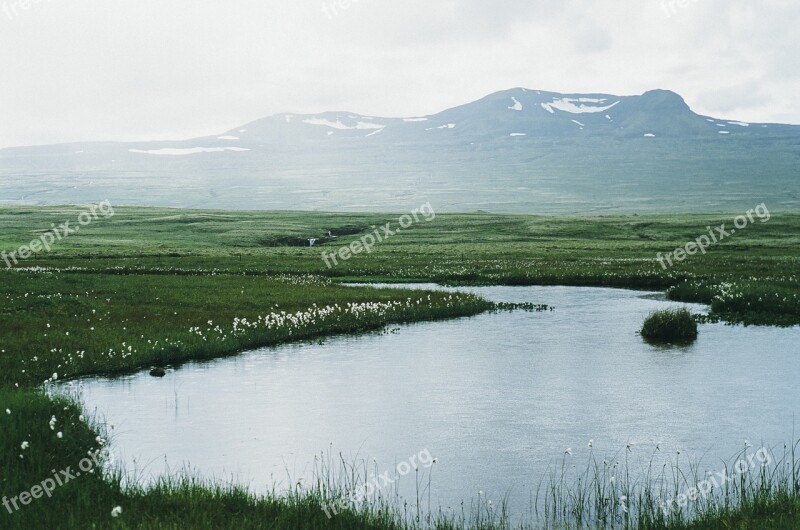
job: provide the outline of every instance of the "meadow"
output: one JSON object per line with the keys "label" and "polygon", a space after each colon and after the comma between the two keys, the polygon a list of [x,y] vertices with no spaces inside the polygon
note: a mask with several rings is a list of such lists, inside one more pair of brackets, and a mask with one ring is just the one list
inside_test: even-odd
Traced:
{"label": "meadow", "polygon": [[[571,218],[475,214],[439,214],[429,222],[415,224],[375,247],[329,268],[321,257],[323,251],[334,252],[387,223],[397,224],[398,214],[349,214],[200,211],[117,207],[112,218],[99,220],[9,270],[0,264],[0,493],[14,497],[106,445],[106,427],[82,416],[76,404],[49,396],[40,389],[49,381],[91,374],[116,374],[233,354],[247,349],[301,340],[321,340],[333,334],[378,332],[391,323],[463,317],[486,311],[542,308],[548,300],[533,300],[525,307],[502,307],[468,294],[340,286],[340,282],[435,282],[452,285],[572,285],[664,290],[670,299],[710,304],[711,318],[739,325],[800,325],[800,214],[775,212],[767,223],[756,222],[724,241],[665,270],[656,255],[670,252],[739,214],[577,217]],[[17,528],[415,528],[427,522],[405,517],[389,504],[375,503],[327,519],[320,507],[339,492],[330,485],[332,470],[314,486],[286,495],[256,498],[242,490],[181,476],[151,488],[122,488],[119,472],[98,470],[80,477],[18,511],[0,514],[1,527]],[[727,505],[710,504],[696,514],[665,519],[646,509],[634,520],[618,513],[605,521],[619,527],[665,528],[796,527],[799,515],[797,461],[793,453],[783,456],[783,473],[739,486],[738,494]],[[28,244],[56,225],[77,217],[81,206],[37,208],[0,208],[0,249],[11,251]],[[498,512],[476,505],[457,518],[432,515],[428,523],[440,528],[509,528],[517,525]],[[587,489],[602,468],[571,484],[551,480],[555,511],[574,516],[578,506],[594,498]],[[647,506],[648,490],[616,492]],[[605,512],[579,511],[601,520]],[[119,505],[123,514],[109,515]]]}

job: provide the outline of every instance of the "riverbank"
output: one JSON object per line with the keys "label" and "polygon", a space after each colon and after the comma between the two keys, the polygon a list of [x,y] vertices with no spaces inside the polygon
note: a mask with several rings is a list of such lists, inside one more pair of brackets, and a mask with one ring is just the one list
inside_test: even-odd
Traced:
{"label": "riverbank", "polygon": [[[87,454],[102,449],[106,442],[102,426],[88,424],[74,405],[49,398],[37,389],[45,380],[89,374],[110,374],[219,356],[265,345],[380,329],[388,323],[465,317],[496,308],[480,298],[449,293],[340,287],[339,281],[429,281],[452,284],[573,285],[668,289],[671,298],[711,304],[714,317],[751,324],[800,325],[800,215],[774,213],[769,223],[756,224],[730,240],[665,270],[655,257],[695,239],[707,226],[721,223],[732,216],[656,216],[561,219],[528,216],[442,215],[328,269],[320,251],[351,247],[361,232],[331,238],[320,247],[279,246],[283,241],[381,226],[397,216],[371,215],[183,211],[118,207],[114,218],[97,223],[23,262],[23,270],[0,270],[0,436],[1,494],[16,497],[70,466],[74,471]],[[0,519],[11,528],[306,528],[407,528],[391,510],[372,507],[328,520],[321,509],[323,498],[308,492],[292,497],[257,499],[240,490],[221,489],[178,480],[147,491],[120,489],[120,476],[101,477],[98,469],[75,479]],[[79,208],[0,208],[1,248],[17,248],[30,242],[40,231],[71,217]],[[704,525],[745,520],[754,525],[797,524],[796,491],[793,495],[768,497],[753,506],[731,507]],[[480,512],[465,518],[468,527],[505,528],[501,519],[489,520]],[[442,521],[440,528],[458,527],[456,522]],[[111,516],[118,505],[123,513]]]}

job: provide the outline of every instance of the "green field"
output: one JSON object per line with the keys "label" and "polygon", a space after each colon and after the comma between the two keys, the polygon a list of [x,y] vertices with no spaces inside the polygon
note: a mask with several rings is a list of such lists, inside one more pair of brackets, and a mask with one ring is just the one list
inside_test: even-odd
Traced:
{"label": "green field", "polygon": [[[457,285],[581,285],[666,290],[672,299],[711,304],[712,317],[734,323],[765,325],[800,325],[800,214],[772,212],[768,222],[755,221],[725,240],[664,270],[658,259],[724,223],[730,228],[738,214],[561,218],[480,214],[440,214],[417,222],[366,251],[328,267],[321,253],[334,254],[390,222],[395,230],[400,215],[198,211],[117,207],[112,218],[100,218],[10,269],[0,260],[0,453],[0,491],[8,497],[16,496],[101,447],[102,427],[88,424],[74,405],[51,400],[38,389],[47,379],[126,372],[230,354],[264,345],[382,329],[388,323],[462,317],[500,308],[475,296],[437,292],[342,287],[338,282],[436,282]],[[255,500],[243,491],[218,489],[179,479],[150,490],[120,490],[119,477],[100,477],[99,473],[71,482],[13,514],[0,513],[0,527],[23,528],[336,528],[404,528],[390,507],[373,507],[327,520],[320,508],[327,491]],[[709,516],[699,527],[795,528],[799,511],[796,490],[786,495],[765,495]],[[0,208],[0,250],[13,253],[68,220],[74,226],[85,207]],[[468,514],[466,527],[501,528],[503,521],[486,521],[480,514]],[[642,527],[684,528],[686,521],[642,521]],[[122,505],[123,515],[111,519],[113,507]],[[440,528],[461,527],[451,520]]]}

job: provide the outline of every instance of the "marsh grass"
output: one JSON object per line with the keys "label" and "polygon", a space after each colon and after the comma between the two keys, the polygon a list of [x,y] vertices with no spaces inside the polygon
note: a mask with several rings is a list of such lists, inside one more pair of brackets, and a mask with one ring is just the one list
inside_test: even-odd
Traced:
{"label": "marsh grass", "polygon": [[[568,285],[668,290],[669,299],[711,304],[711,317],[738,324],[800,325],[800,215],[775,212],[771,221],[666,271],[658,265],[655,254],[693,240],[707,225],[729,221],[729,215],[708,215],[571,218],[439,214],[436,223],[417,225],[381,246],[328,270],[320,258],[321,248],[263,247],[265,238],[303,237],[344,227],[382,225],[396,215],[186,211],[150,208],[117,208],[114,219],[91,227],[24,263],[26,270],[0,271],[0,493],[14,497],[62,469],[75,465],[105,437],[102,424],[82,420],[74,402],[43,393],[37,386],[54,375],[109,374],[230,354],[246,348],[342,333],[363,333],[396,322],[465,316],[500,308],[473,297],[447,299],[448,294],[338,287],[332,281],[401,282],[431,281],[453,285]],[[329,459],[312,483],[258,497],[241,487],[199,479],[181,472],[145,485],[117,470],[87,474],[11,515],[0,509],[0,528],[149,528],[392,529],[633,528],[675,529],[752,528],[796,529],[800,524],[798,465],[794,446],[774,465],[666,517],[657,503],[686,489],[703,477],[698,467],[655,458],[635,467],[628,450],[612,463],[592,459],[578,472],[566,455],[537,488],[527,520],[510,519],[504,500],[493,506],[482,496],[449,511],[432,506],[428,499],[436,478],[415,476],[417,496],[407,505],[388,492],[328,519],[322,508],[362,483],[366,467]],[[8,251],[30,242],[38,230],[73,217],[80,207],[0,208],[0,246]],[[287,317],[335,305],[373,309],[331,313],[332,318],[293,321]],[[342,234],[336,245],[347,245],[353,238]],[[124,509],[120,517],[110,517],[115,506]]]}
{"label": "marsh grass", "polygon": [[646,318],[640,331],[641,336],[650,344],[667,344],[686,345],[696,340],[698,335],[698,328],[696,320],[686,308],[679,309],[668,309],[655,311]]}
{"label": "marsh grass", "polygon": [[[94,225],[22,265],[97,274],[122,275],[233,275],[264,276],[313,274],[339,281],[394,282],[431,282],[479,285],[569,285],[661,290],[668,289],[673,300],[711,304],[716,296],[721,300],[712,305],[712,314],[727,322],[766,325],[800,325],[800,214],[775,211],[769,223],[753,225],[750,229],[664,271],[655,256],[693,240],[709,226],[730,223],[731,215],[660,215],[581,217],[548,217],[524,215],[438,214],[435,222],[415,225],[394,238],[329,270],[320,257],[326,245],[313,248],[263,247],[263,239],[286,237],[307,238],[354,226],[378,226],[398,218],[388,214],[339,214],[304,212],[236,212],[118,207],[112,220]],[[30,242],[37,230],[76,216],[81,207],[0,207],[0,249],[12,250]],[[337,248],[355,241],[356,236],[341,235],[336,241]],[[0,282],[15,281],[0,274]]]}
{"label": "marsh grass", "polygon": [[336,334],[359,333],[379,329],[388,324],[468,316],[495,309],[494,304],[471,294],[339,286],[315,276],[278,277],[221,275],[195,276],[76,274],[33,271],[0,273],[4,282],[0,288],[0,384],[39,384],[57,374],[61,378],[100,373],[111,374],[227,355],[252,348]]}
{"label": "marsh grass", "polygon": [[[795,445],[770,453],[768,464],[751,458],[756,449],[746,446],[727,461],[711,467],[688,461],[679,454],[669,458],[658,450],[624,448],[616,454],[600,457],[591,449],[581,465],[571,463],[580,456],[565,455],[549,469],[532,496],[530,513],[511,517],[506,498],[494,503],[481,495],[450,510],[432,505],[431,499],[435,486],[436,466],[409,474],[411,498],[400,497],[398,483],[364,497],[358,502],[343,502],[333,514],[325,508],[343,499],[348,499],[381,471],[376,464],[365,459],[348,459],[330,449],[315,458],[312,473],[306,478],[290,477],[264,494],[255,494],[246,487],[206,478],[185,469],[145,482],[125,474],[118,468],[107,471],[105,479],[80,483],[81,489],[58,491],[53,499],[46,499],[16,515],[9,528],[30,528],[32,522],[48,527],[84,528],[90,521],[102,528],[268,528],[280,530],[325,528],[336,529],[412,530],[505,530],[633,528],[663,530],[737,528],[794,529],[800,505],[800,468]],[[707,470],[723,472],[733,479],[681,504],[668,504],[669,499],[678,499],[709,478]],[[55,508],[69,506],[68,524],[62,524]],[[112,520],[109,512],[116,505],[123,507],[123,516]],[[738,462],[754,462],[744,473],[734,472]]]}

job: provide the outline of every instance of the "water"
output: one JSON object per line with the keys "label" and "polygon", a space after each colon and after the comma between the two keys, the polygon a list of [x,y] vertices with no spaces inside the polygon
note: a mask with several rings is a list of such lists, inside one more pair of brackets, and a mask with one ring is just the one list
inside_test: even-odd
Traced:
{"label": "water", "polygon": [[[376,459],[381,472],[419,455],[431,455],[438,460],[418,481],[432,484],[431,504],[451,508],[482,493],[496,502],[507,494],[513,513],[528,512],[531,495],[552,465],[585,465],[589,454],[588,441],[593,438],[595,456],[623,459],[627,442],[634,444],[628,458],[646,465],[659,443],[663,457],[673,459],[678,451],[714,472],[744,446],[744,440],[779,448],[793,439],[793,423],[800,408],[800,329],[730,327],[722,324],[701,325],[698,342],[686,348],[657,348],[646,345],[636,333],[646,315],[654,309],[682,305],[664,301],[655,294],[613,289],[562,287],[490,287],[469,289],[495,301],[547,303],[557,308],[552,312],[487,314],[449,321],[389,327],[394,332],[261,349],[217,361],[188,364],[158,380],[144,373],[118,378],[91,378],[81,381],[87,412],[95,411],[114,426],[112,448],[118,460],[145,479],[188,466],[205,476],[241,482],[260,492],[310,478],[315,455],[341,452],[348,462]],[[414,472],[393,484],[405,498],[416,499]],[[705,306],[690,305],[696,313]]]}

